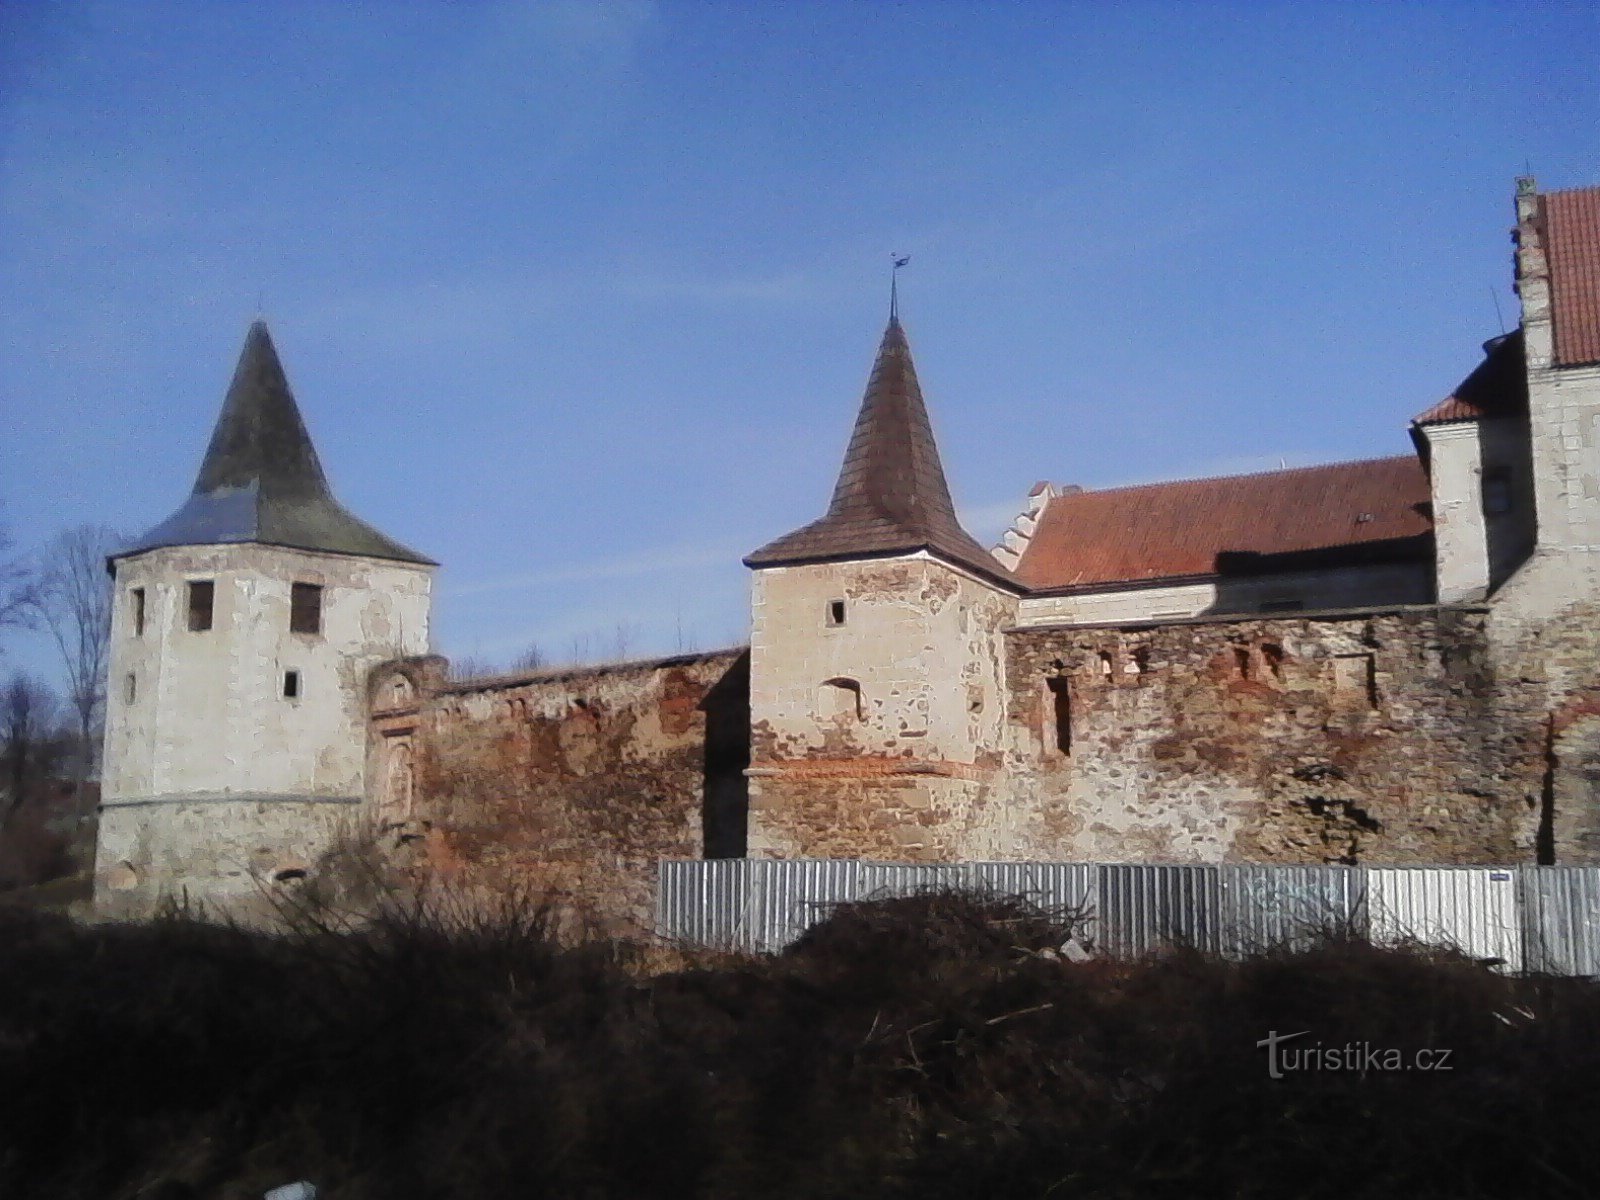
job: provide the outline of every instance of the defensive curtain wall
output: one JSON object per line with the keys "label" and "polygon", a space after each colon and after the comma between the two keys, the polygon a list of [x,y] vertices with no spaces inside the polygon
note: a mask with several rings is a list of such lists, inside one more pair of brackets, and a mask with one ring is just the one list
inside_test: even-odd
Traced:
{"label": "defensive curtain wall", "polygon": [[745,768],[748,762],[748,655],[742,648],[645,661],[453,682],[444,677],[444,659],[419,658],[388,664],[372,675],[369,770],[380,842],[411,872],[487,897],[517,892],[571,902],[592,913],[642,925],[650,918],[657,859],[738,856],[745,852]]}

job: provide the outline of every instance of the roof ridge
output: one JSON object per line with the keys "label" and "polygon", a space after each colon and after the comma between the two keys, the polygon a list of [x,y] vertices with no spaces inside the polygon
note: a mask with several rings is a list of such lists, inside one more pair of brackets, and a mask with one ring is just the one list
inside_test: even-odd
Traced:
{"label": "roof ridge", "polygon": [[1401,454],[1350,460],[1339,460],[1332,462],[1210,476],[1195,476],[1102,488],[1092,488],[1080,485],[1081,491],[1064,492],[1052,497],[1050,502],[1077,496],[1100,496],[1193,483],[1226,482],[1244,479],[1289,475],[1338,467],[1354,467],[1382,463],[1414,460],[1415,454]]}

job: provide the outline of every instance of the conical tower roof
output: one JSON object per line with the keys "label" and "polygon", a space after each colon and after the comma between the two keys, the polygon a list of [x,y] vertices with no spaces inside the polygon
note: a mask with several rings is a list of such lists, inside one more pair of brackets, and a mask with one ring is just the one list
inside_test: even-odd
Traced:
{"label": "conical tower roof", "polygon": [[250,542],[432,565],[432,561],[389,538],[345,510],[333,496],[294,399],[266,325],[259,320],[252,324],[190,498],[174,514],[119,553],[120,557],[163,546]]}
{"label": "conical tower roof", "polygon": [[1011,588],[1021,590],[1016,580],[961,527],[955,512],[905,334],[896,315],[890,317],[826,516],[762,547],[744,559],[747,566],[758,567],[892,555],[925,550]]}

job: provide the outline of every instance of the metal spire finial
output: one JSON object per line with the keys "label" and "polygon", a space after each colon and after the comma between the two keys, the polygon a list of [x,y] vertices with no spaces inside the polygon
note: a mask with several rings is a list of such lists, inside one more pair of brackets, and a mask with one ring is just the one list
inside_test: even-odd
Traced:
{"label": "metal spire finial", "polygon": [[891,255],[892,266],[891,273],[891,306],[890,317],[891,321],[898,321],[897,294],[897,285],[898,271],[909,263],[911,256],[895,253]]}

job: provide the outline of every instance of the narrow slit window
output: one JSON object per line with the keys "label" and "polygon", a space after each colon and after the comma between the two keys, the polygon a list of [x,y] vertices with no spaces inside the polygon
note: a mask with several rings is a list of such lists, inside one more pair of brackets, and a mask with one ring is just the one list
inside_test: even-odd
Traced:
{"label": "narrow slit window", "polygon": [[188,582],[188,629],[195,632],[208,631],[213,628],[214,598],[214,582],[209,580]]}
{"label": "narrow slit window", "polygon": [[837,599],[829,602],[827,608],[827,625],[835,627],[845,625],[846,617],[846,611],[845,600]]}
{"label": "narrow slit window", "polygon": [[283,697],[291,699],[299,698],[300,693],[300,673],[296,670],[289,670],[284,673],[283,680]]}
{"label": "narrow slit window", "polygon": [[1053,734],[1055,750],[1062,755],[1070,755],[1072,742],[1072,713],[1070,683],[1066,677],[1049,677],[1047,685],[1052,701]]}
{"label": "narrow slit window", "polygon": [[143,636],[145,628],[146,612],[146,593],[144,587],[131,588],[131,613],[134,636]]}
{"label": "narrow slit window", "polygon": [[137,693],[137,681],[135,673],[128,673],[125,678],[125,685],[124,689],[125,703],[131,705],[136,701]]}
{"label": "narrow slit window", "polygon": [[291,633],[319,634],[321,630],[322,604],[322,586],[314,584],[297,582],[291,585],[291,602],[290,625]]}

